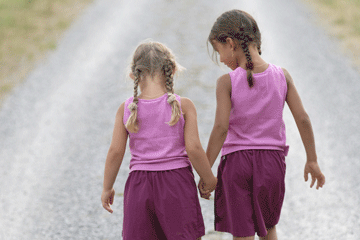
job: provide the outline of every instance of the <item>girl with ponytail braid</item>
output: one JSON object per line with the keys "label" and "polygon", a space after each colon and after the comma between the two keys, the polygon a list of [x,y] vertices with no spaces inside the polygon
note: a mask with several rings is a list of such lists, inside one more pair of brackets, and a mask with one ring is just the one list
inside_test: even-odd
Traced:
{"label": "girl with ponytail braid", "polygon": [[217,179],[212,172],[206,154],[201,145],[198,132],[196,112],[195,106],[190,99],[178,96],[174,92],[174,72],[181,70],[181,66],[175,61],[175,57],[165,45],[157,42],[144,42],[137,47],[132,58],[130,76],[134,81],[134,95],[121,104],[116,115],[112,141],[108,153],[105,166],[103,193],[101,198],[103,206],[106,210],[112,213],[110,206],[113,202],[115,193],[113,186],[125,152],[127,139],[130,141],[129,145],[131,153],[130,168],[130,173],[125,186],[124,203],[123,240],[185,239],[200,239],[205,234],[205,230],[192,169],[192,165],[201,178],[201,188],[207,194],[213,191],[217,183]]}
{"label": "girl with ponytail braid", "polygon": [[[320,169],[316,155],[314,137],[310,120],[303,106],[292,79],[290,75],[284,68],[268,63],[261,58],[261,35],[257,24],[253,17],[244,11],[232,10],[222,14],[215,22],[210,32],[208,39],[214,50],[213,57],[219,55],[220,61],[230,68],[231,72],[220,77],[217,81],[216,94],[217,104],[215,122],[209,141],[206,153],[212,167],[221,150],[221,160],[218,170],[218,176],[219,182],[215,191],[215,231],[230,232],[235,240],[253,240],[256,233],[263,240],[277,240],[276,225],[279,220],[285,189],[285,160],[289,147],[286,143],[285,125],[283,119],[283,109],[286,101],[297,124],[306,152],[307,159],[304,171],[304,177],[307,182],[309,172],[312,178],[311,188],[317,180],[317,189],[325,184],[325,178]],[[201,196],[207,198],[211,195],[200,188]]]}

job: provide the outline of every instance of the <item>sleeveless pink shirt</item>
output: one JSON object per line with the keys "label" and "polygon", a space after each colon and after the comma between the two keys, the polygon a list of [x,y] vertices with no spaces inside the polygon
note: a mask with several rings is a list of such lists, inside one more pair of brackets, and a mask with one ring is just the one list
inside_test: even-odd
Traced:
{"label": "sleeveless pink shirt", "polygon": [[[166,123],[170,121],[172,109],[170,105],[167,101],[167,93],[162,96],[156,99],[144,100],[146,99],[139,99],[137,106],[139,126],[139,130],[138,133],[129,133],[129,145],[131,154],[130,167],[131,171],[137,170],[150,171],[162,171],[186,167],[191,165],[185,150],[184,129],[185,122],[182,115],[179,120],[174,126],[170,126]],[[125,101],[125,105],[123,121],[124,125],[125,125],[130,115],[130,111],[127,106],[133,101],[133,97],[131,97]],[[177,100],[180,102],[180,96],[175,95]]]}
{"label": "sleeveless pink shirt", "polygon": [[289,147],[286,143],[285,125],[283,119],[283,110],[287,92],[287,83],[282,68],[269,63],[269,67],[264,72],[253,74],[254,82],[254,86],[250,88],[247,81],[247,71],[240,67],[229,73],[231,80],[231,101],[232,105],[230,114],[228,134],[222,148],[222,156],[240,150],[256,149],[281,150],[287,155]]}

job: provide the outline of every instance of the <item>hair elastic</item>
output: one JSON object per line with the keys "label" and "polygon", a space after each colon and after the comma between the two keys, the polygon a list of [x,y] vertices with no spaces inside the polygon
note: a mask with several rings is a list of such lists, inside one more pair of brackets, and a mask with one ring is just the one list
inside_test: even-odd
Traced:
{"label": "hair elastic", "polygon": [[133,111],[137,109],[137,104],[133,102],[128,105],[128,109],[131,111]]}
{"label": "hair elastic", "polygon": [[167,102],[170,104],[176,100],[176,96],[173,94],[169,94],[168,97]]}

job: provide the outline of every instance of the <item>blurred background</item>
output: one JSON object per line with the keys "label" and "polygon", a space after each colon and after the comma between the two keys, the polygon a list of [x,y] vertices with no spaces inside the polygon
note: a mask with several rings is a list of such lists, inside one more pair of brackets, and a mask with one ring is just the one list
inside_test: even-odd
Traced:
{"label": "blurred background", "polygon": [[[318,159],[327,181],[323,189],[316,191],[303,181],[303,168],[306,158],[299,134],[289,109],[285,107],[284,114],[290,151],[287,158],[286,195],[278,230],[279,239],[360,239],[360,163],[358,155],[359,144],[360,74],[360,0],[289,0],[247,1],[243,0],[209,1],[138,0],[134,1],[108,0],[0,0],[0,235],[1,239],[121,239],[123,189],[127,177],[130,155],[127,150],[115,187],[116,195],[112,216],[103,210],[100,201],[104,165],[117,109],[124,100],[132,95],[132,82],[127,79],[126,71],[132,52],[140,41],[149,38],[165,43],[175,54],[179,63],[188,69],[176,78],[175,92],[192,99],[197,107],[201,140],[205,149],[213,125],[215,113],[215,84],[218,77],[230,71],[224,65],[218,66],[211,61],[212,48],[206,42],[212,24],[222,12],[236,8],[249,12],[256,20],[262,33],[262,50],[264,60],[286,68],[292,76],[312,121],[317,145]],[[214,232],[213,201],[200,200],[206,226],[206,235],[203,239],[232,239],[231,235]],[[215,174],[219,159],[213,168]]]}

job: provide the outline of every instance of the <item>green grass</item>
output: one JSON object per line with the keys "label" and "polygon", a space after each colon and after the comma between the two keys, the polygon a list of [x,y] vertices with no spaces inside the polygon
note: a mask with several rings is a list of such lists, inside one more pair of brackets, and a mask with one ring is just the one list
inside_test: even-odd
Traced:
{"label": "green grass", "polygon": [[325,5],[333,7],[336,6],[336,2],[337,4],[336,0],[320,0],[319,2]]}
{"label": "green grass", "polygon": [[0,76],[0,97],[3,98],[3,95],[11,89],[14,83],[9,84],[5,83],[5,79],[18,79],[10,76],[12,76],[22,69],[27,69],[44,56],[45,53],[56,49],[58,41],[64,31],[69,27],[79,11],[93,1],[91,0],[0,0],[0,63],[1,67]]}
{"label": "green grass", "polygon": [[59,21],[56,25],[57,28],[61,30],[63,29],[67,29],[69,27],[70,23],[65,21]]}
{"label": "green grass", "polygon": [[12,87],[10,84],[4,84],[4,85],[0,87],[0,94],[8,92]]}
{"label": "green grass", "polygon": [[56,48],[56,43],[55,41],[51,41],[43,44],[39,47],[40,51],[55,50]]}
{"label": "green grass", "polygon": [[357,29],[360,25],[360,0],[305,0],[315,8],[317,13],[326,21],[331,22],[336,25],[345,27],[346,28],[348,27],[354,30],[358,33]]}
{"label": "green grass", "polygon": [[314,11],[318,16],[321,23],[328,29],[330,34],[340,39],[345,50],[350,55],[352,55],[354,62],[354,66],[360,70],[360,48],[357,46],[360,46],[360,0],[303,0],[306,2],[316,11]]}
{"label": "green grass", "polygon": [[338,25],[342,25],[346,23],[346,19],[345,21],[344,17],[340,17],[334,20],[334,24]]}
{"label": "green grass", "polygon": [[[354,23],[353,27],[353,31],[354,35],[355,35],[359,36],[360,34],[360,27],[359,23]],[[360,45],[360,42],[359,43]]]}
{"label": "green grass", "polygon": [[[353,34],[357,36],[360,36],[360,15],[355,15],[357,16],[354,16],[352,20],[352,24]],[[357,14],[360,14],[360,6],[359,9],[359,13]],[[360,42],[359,43],[360,45]]]}

